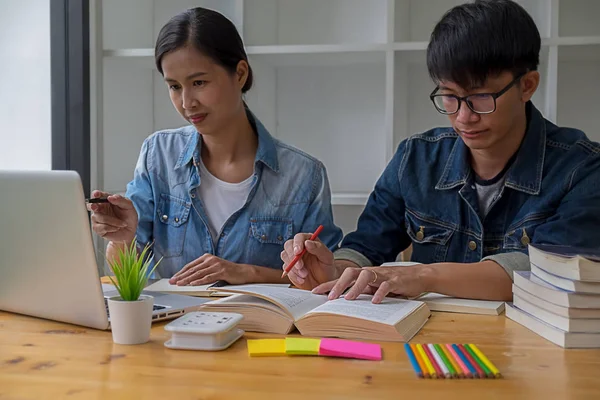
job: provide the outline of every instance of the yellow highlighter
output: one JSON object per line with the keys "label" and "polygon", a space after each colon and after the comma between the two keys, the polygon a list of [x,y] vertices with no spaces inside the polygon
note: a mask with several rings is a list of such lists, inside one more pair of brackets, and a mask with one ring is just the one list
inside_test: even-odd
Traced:
{"label": "yellow highlighter", "polygon": [[285,339],[254,339],[256,340],[248,339],[247,342],[248,352],[249,356],[255,357],[260,356],[281,356],[286,355],[286,348]]}

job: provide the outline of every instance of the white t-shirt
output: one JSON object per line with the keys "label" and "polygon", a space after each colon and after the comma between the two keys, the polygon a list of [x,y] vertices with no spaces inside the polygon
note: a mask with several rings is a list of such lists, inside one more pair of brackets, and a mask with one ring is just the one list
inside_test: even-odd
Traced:
{"label": "white t-shirt", "polygon": [[230,183],[222,181],[211,174],[201,161],[199,167],[201,181],[199,192],[208,220],[209,227],[213,241],[216,245],[218,237],[223,226],[230,216],[241,208],[245,203],[250,192],[252,183],[253,175],[239,183]]}

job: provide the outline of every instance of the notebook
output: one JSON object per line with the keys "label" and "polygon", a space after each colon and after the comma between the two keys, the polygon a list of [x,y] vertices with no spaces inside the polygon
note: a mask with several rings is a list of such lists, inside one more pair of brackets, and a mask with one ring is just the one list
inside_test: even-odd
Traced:
{"label": "notebook", "polygon": [[415,299],[426,303],[431,311],[448,312],[471,314],[494,315],[501,315],[504,311],[504,302],[500,301],[495,301],[477,300],[458,298],[448,296],[436,293],[425,293]]}
{"label": "notebook", "polygon": [[[237,285],[229,285],[223,281],[218,281],[212,284],[193,286],[190,285],[184,286],[173,285],[169,283],[169,279],[164,278],[148,286],[143,290],[172,294],[186,295],[200,297],[226,297],[230,295],[230,293],[225,293],[219,290],[221,287],[233,287]],[[284,287],[289,287],[289,284],[259,284],[262,285]]]}
{"label": "notebook", "polygon": [[564,246],[529,244],[529,255],[531,264],[547,272],[560,277],[573,280],[596,282],[600,282],[600,249],[586,249]]}
{"label": "notebook", "polygon": [[506,317],[534,332],[553,343],[565,348],[600,348],[600,333],[583,333],[567,332],[553,326],[514,306],[514,304],[506,303]]}
{"label": "notebook", "polygon": [[409,341],[426,322],[431,313],[424,302],[401,299],[387,298],[380,304],[373,304],[371,295],[360,295],[356,300],[350,301],[340,298],[329,301],[325,295],[317,295],[305,290],[257,285],[241,285],[236,287],[228,287],[219,289],[235,295],[205,304],[201,309],[206,311],[235,312],[244,315],[244,319],[240,324],[240,328],[248,331],[281,334],[290,333],[295,327],[303,335],[317,337],[338,337],[343,338],[388,341]]}
{"label": "notebook", "polygon": [[581,293],[577,293],[559,288],[548,283],[534,275],[529,271],[514,271],[514,285],[531,294],[547,302],[564,307],[582,308],[589,309],[600,308],[600,296],[596,295]]}

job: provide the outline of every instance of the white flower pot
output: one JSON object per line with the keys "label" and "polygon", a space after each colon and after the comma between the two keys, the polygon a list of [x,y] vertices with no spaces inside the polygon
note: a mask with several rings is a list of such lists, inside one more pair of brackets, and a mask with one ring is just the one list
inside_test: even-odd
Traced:
{"label": "white flower pot", "polygon": [[113,341],[118,344],[141,344],[149,341],[152,319],[154,300],[152,296],[141,295],[137,301],[123,301],[120,296],[115,296],[108,299],[108,303]]}

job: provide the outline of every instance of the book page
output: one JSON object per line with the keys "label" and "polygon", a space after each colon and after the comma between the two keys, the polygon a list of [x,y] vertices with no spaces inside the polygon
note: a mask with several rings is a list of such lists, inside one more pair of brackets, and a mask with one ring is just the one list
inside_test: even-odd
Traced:
{"label": "book page", "polygon": [[235,306],[254,307],[266,309],[271,310],[280,314],[287,315],[282,309],[282,308],[275,304],[262,298],[257,297],[249,295],[239,294],[235,294],[230,296],[206,303],[205,306]]}
{"label": "book page", "polygon": [[252,285],[238,285],[240,286],[222,288],[222,292],[256,295],[272,302],[283,308],[295,321],[311,310],[327,302],[327,296],[313,294],[309,291],[298,289],[286,288],[274,286]]}
{"label": "book page", "polygon": [[379,304],[372,304],[372,295],[361,295],[355,300],[346,300],[342,298],[330,301],[308,313],[308,314],[325,313],[354,317],[362,319],[390,325],[394,325],[414,311],[423,304],[422,302],[402,299],[386,298]]}

